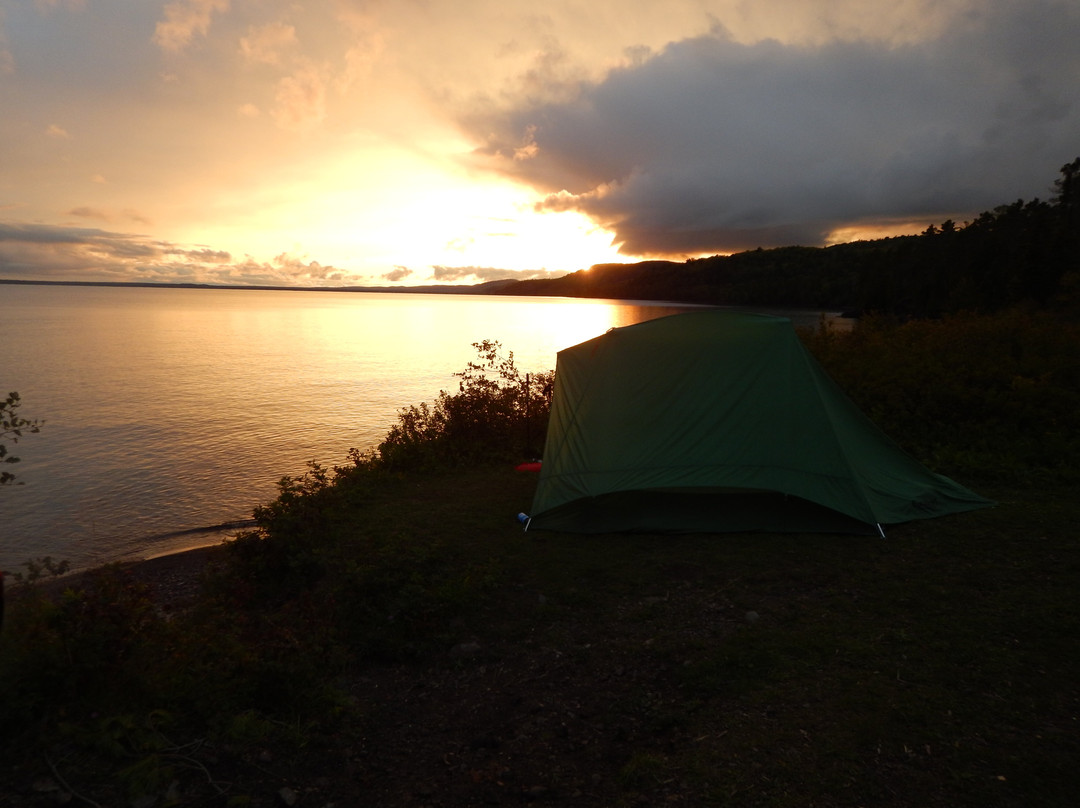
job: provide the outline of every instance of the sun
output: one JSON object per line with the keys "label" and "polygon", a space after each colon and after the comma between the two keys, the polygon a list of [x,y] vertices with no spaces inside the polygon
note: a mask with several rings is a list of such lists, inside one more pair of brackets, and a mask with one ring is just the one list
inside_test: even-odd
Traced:
{"label": "sun", "polygon": [[478,205],[475,213],[464,218],[458,231],[446,242],[442,261],[462,266],[495,267],[521,271],[574,271],[587,268],[593,264],[621,260],[612,234],[598,226],[582,214],[574,212],[549,213],[536,210],[529,200],[524,203],[510,198],[501,206],[490,210]]}
{"label": "sun", "polygon": [[447,157],[389,145],[308,165],[306,171],[232,193],[227,199],[218,194],[213,222],[201,221],[197,239],[267,263],[282,255],[331,267],[359,283],[382,284],[391,276],[400,284],[414,285],[435,282],[436,268],[477,269],[482,273],[456,272],[457,283],[477,283],[498,270],[532,274],[572,272],[596,264],[629,260],[619,254],[613,234],[577,211],[542,211],[540,192],[505,177],[471,171]]}

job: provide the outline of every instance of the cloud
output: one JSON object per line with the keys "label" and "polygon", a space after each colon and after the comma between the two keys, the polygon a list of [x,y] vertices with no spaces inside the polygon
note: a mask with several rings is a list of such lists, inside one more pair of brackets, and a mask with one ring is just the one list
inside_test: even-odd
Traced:
{"label": "cloud", "polygon": [[548,192],[542,209],[580,211],[613,232],[628,255],[689,255],[796,243],[822,244],[834,229],[860,221],[868,223],[978,211],[1024,195],[1044,195],[1059,166],[1076,155],[1080,128],[1080,48],[1080,6],[1056,0],[1009,1],[959,15],[931,39],[888,45],[873,39],[829,39],[814,43],[738,42],[719,26],[709,34],[672,43],[656,53],[611,70],[599,81],[578,83],[573,97],[554,101],[525,100],[475,111],[463,123],[485,142],[475,155],[482,163]]}
{"label": "cloud", "polygon": [[95,228],[69,227],[49,225],[0,222],[0,276],[10,279],[49,280],[88,280],[111,281],[140,279],[137,275],[133,277],[132,270],[141,259],[162,255],[161,249],[149,240],[123,233],[113,233]]}
{"label": "cloud", "polygon": [[81,218],[98,219],[106,222],[110,220],[110,216],[102,211],[85,206],[80,206],[67,211],[68,215],[75,216]]}
{"label": "cloud", "polygon": [[283,78],[279,81],[275,97],[275,105],[271,112],[276,124],[284,129],[298,131],[309,129],[323,121],[327,113],[327,102],[326,79],[322,72],[314,64],[306,64],[291,75]]}
{"label": "cloud", "polygon": [[224,263],[231,260],[231,256],[229,252],[207,248],[201,248],[194,250],[180,250],[174,251],[175,253],[201,262],[214,263]]}
{"label": "cloud", "polygon": [[527,270],[512,270],[490,267],[478,267],[474,266],[454,267],[435,265],[432,269],[432,277],[436,282],[459,283],[470,282],[474,283],[510,279],[524,279],[558,277],[566,274],[565,272],[551,271],[543,269]]}
{"label": "cloud", "polygon": [[130,209],[126,209],[119,215],[109,211],[87,206],[78,206],[67,211],[67,215],[85,219],[94,219],[109,223],[121,218],[145,225],[150,225],[151,221],[137,211]]}
{"label": "cloud", "polygon": [[123,216],[129,220],[144,225],[151,225],[152,221],[147,217],[135,210],[131,209],[125,209],[123,212]]}
{"label": "cloud", "polygon": [[247,36],[240,38],[240,52],[248,62],[276,65],[281,62],[283,53],[293,48],[298,44],[294,26],[281,22],[273,22],[258,27],[252,26]]}
{"label": "cloud", "polygon": [[[209,284],[334,286],[358,283],[362,278],[345,270],[282,253],[269,262],[257,261],[249,256],[236,261],[229,252],[201,245],[182,245],[138,235],[93,228],[0,221],[0,278],[22,280],[53,280],[107,282],[205,283]],[[81,215],[96,215],[87,209]]]}
{"label": "cloud", "polygon": [[195,35],[205,36],[209,28],[212,16],[216,12],[225,13],[229,8],[229,0],[176,0],[166,4],[163,9],[165,18],[157,23],[152,41],[166,51],[176,53],[185,49]]}
{"label": "cloud", "polygon": [[[259,261],[249,255],[237,260],[230,252],[203,245],[183,245],[139,235],[97,228],[0,221],[0,279],[106,282],[201,283],[223,285],[247,285],[332,287],[370,285],[374,278],[304,257],[281,252],[270,261]],[[476,283],[494,280],[556,277],[565,273],[542,269],[518,271],[489,267],[461,267],[433,266],[432,277],[438,283]],[[377,277],[393,284],[415,276],[414,272],[403,265]],[[88,218],[108,218],[106,213],[87,208],[68,213]]]}
{"label": "cloud", "polygon": [[413,271],[407,267],[401,266],[397,266],[391,271],[383,274],[379,276],[381,279],[392,282],[398,282],[412,275]]}
{"label": "cloud", "polygon": [[45,131],[46,136],[55,139],[70,139],[71,135],[63,128],[55,124],[50,124]]}
{"label": "cloud", "polygon": [[102,238],[126,239],[131,237],[123,234],[110,234],[105,231],[89,228],[76,228],[52,225],[0,222],[0,243],[26,243],[49,244],[80,243],[91,243]]}
{"label": "cloud", "polygon": [[304,263],[303,259],[283,253],[274,258],[273,265],[291,281],[342,281],[350,278],[349,273],[329,265],[323,265],[315,261]]}

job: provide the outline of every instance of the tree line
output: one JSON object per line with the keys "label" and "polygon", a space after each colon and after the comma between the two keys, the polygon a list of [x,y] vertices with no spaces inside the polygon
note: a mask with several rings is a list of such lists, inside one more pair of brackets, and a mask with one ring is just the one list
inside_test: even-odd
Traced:
{"label": "tree line", "polygon": [[499,294],[648,299],[723,305],[755,305],[834,308],[861,313],[875,312],[910,317],[932,317],[963,310],[993,312],[1021,304],[1075,308],[1080,300],[1080,157],[1061,167],[1061,176],[1053,183],[1054,195],[1049,201],[1020,199],[984,212],[970,222],[959,224],[949,219],[918,234],[820,247],[792,246],[692,259],[682,263],[666,261],[598,265],[560,278],[517,281],[491,290]]}

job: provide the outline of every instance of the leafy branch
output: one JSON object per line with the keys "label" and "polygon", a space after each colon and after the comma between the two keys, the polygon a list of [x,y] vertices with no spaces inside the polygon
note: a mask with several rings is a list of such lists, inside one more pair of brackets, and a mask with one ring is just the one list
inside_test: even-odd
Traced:
{"label": "leafy branch", "polygon": [[[42,422],[23,418],[15,412],[21,404],[20,397],[17,392],[10,392],[0,405],[0,462],[9,464],[19,462],[19,458],[10,454],[3,440],[8,438],[14,445],[25,434],[39,433]],[[11,484],[15,479],[15,474],[5,471],[0,471],[0,485]]]}

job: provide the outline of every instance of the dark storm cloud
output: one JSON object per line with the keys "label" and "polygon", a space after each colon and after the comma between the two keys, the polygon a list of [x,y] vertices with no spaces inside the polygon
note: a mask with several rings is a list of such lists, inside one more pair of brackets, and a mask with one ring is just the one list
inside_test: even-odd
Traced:
{"label": "dark storm cloud", "polygon": [[806,47],[769,40],[739,44],[722,31],[672,44],[654,56],[608,74],[602,82],[581,85],[573,101],[530,105],[477,115],[469,124],[490,137],[479,156],[550,194],[542,208],[583,212],[615,232],[625,254],[689,254],[798,243],[819,244],[838,227],[972,214],[1019,197],[1046,196],[1059,167],[1080,153],[1080,4],[1044,0],[1008,1],[957,17],[954,26],[932,41],[892,47],[870,41],[841,41]]}

